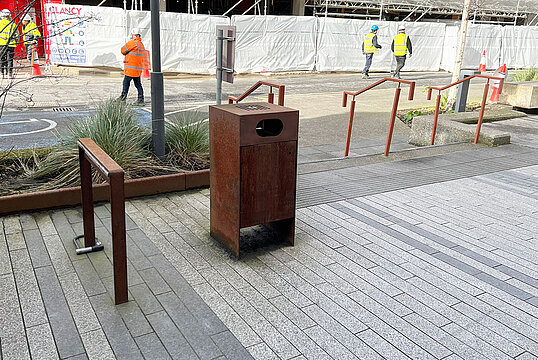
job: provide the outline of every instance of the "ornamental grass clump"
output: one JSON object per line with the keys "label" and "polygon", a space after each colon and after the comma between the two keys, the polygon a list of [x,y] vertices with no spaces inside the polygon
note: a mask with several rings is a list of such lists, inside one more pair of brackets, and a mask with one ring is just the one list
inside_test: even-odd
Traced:
{"label": "ornamental grass clump", "polygon": [[531,81],[538,81],[538,69],[536,68],[530,68],[523,71],[516,73],[512,76],[512,81],[518,82]]}
{"label": "ornamental grass clump", "polygon": [[[79,138],[90,138],[124,169],[126,178],[131,178],[149,175],[164,170],[151,155],[149,147],[151,140],[151,134],[149,130],[139,125],[136,120],[134,111],[125,102],[111,99],[100,105],[95,112],[89,115],[87,119],[73,123],[66,133],[58,135],[59,145],[47,156],[43,159],[34,156],[34,165],[30,167],[26,166],[26,174],[36,180],[49,180],[45,187],[54,188],[79,184],[79,163],[77,142]],[[99,176],[95,174],[93,179],[98,181]]]}
{"label": "ornamental grass clump", "polygon": [[204,114],[196,112],[190,112],[186,113],[182,113],[173,117],[169,118],[166,124],[166,143],[168,160],[171,165],[190,170],[202,169],[207,167],[209,163],[209,132],[208,119]]}

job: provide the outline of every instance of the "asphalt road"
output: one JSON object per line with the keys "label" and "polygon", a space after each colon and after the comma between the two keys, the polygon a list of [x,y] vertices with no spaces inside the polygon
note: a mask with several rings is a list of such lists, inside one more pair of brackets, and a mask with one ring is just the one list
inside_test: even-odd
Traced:
{"label": "asphalt road", "polygon": [[[51,81],[44,81],[34,84],[35,101],[32,108],[26,108],[15,101],[6,103],[0,121],[0,150],[48,146],[57,144],[57,134],[66,130],[69,124],[87,117],[90,111],[96,107],[98,103],[119,93],[122,79],[106,77],[98,78],[78,77]],[[266,76],[254,75],[236,77],[234,84],[223,83],[223,104],[228,95],[238,96],[259,80],[263,80],[286,85],[286,95],[304,95],[304,104],[315,104],[317,94],[332,94],[346,90],[357,91],[388,75],[387,73],[375,73],[367,80],[361,79],[361,74],[336,73],[320,74],[310,73]],[[184,79],[165,79],[165,113],[170,115],[192,110],[207,111],[207,106],[215,103],[215,79],[211,75]],[[424,86],[449,84],[450,74],[440,72],[438,73],[406,73],[402,78],[417,81],[417,92]],[[144,81],[147,107],[137,109],[139,121],[149,127],[151,122],[151,112],[150,85],[149,81]],[[263,88],[253,93],[254,98],[267,95],[267,89]],[[389,82],[379,86],[378,89],[393,88],[396,84]],[[71,107],[66,111],[54,111],[59,107]],[[134,88],[129,92],[133,100],[136,92]],[[70,96],[65,96],[66,91]]]}

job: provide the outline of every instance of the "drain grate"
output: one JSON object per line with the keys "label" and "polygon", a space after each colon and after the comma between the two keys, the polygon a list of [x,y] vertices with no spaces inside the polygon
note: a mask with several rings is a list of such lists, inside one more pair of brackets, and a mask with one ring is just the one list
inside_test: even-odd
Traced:
{"label": "drain grate", "polygon": [[258,110],[266,110],[271,108],[265,106],[253,104],[249,105],[236,105],[238,108],[249,111]]}
{"label": "drain grate", "polygon": [[51,109],[55,112],[69,112],[74,111],[74,108],[70,107],[58,107]]}

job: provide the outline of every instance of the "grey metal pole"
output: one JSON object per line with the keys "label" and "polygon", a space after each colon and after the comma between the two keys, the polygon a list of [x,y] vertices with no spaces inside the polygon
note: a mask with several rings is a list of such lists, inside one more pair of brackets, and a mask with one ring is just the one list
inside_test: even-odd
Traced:
{"label": "grey metal pole", "polygon": [[161,71],[160,36],[159,9],[159,0],[150,0],[151,18],[152,50],[152,66],[151,79],[152,125],[152,146],[154,155],[163,160],[165,156],[165,135],[164,112],[164,103],[163,74]]}
{"label": "grey metal pole", "polygon": [[217,51],[216,76],[217,80],[216,91],[216,104],[219,105],[221,104],[222,92],[222,64],[223,42],[223,30],[219,29],[217,33]]}

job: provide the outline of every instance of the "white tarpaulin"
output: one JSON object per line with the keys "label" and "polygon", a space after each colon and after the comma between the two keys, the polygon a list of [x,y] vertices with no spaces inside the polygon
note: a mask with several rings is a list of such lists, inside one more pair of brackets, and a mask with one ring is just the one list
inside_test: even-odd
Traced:
{"label": "white tarpaulin", "polygon": [[406,33],[411,40],[413,52],[412,57],[408,57],[403,71],[439,71],[443,50],[445,29],[446,25],[441,23],[412,22],[412,23],[405,23]]}
{"label": "white tarpaulin", "polygon": [[[216,46],[216,25],[229,25],[229,19],[224,17],[204,15],[172,13],[160,13],[161,40],[161,65],[163,71],[201,73],[214,73],[216,64],[215,52]],[[127,19],[128,28],[138,27],[141,32],[143,42],[147,50],[151,51],[150,11],[129,11]]]}
{"label": "white tarpaulin", "polygon": [[370,69],[376,71],[387,71],[391,70],[392,54],[390,50],[390,45],[393,37],[397,29],[397,23],[380,21],[369,21],[350,19],[324,18],[320,18],[319,23],[316,70],[321,71],[362,71],[365,63],[365,57],[362,53],[362,44],[365,36],[370,32],[371,26],[375,24],[379,26],[378,37],[378,42],[382,47],[378,53],[374,54],[372,65]]}
{"label": "white tarpaulin", "polygon": [[[374,24],[379,26],[378,41],[383,47],[374,57],[371,71],[388,71],[395,68],[395,60],[390,45],[398,27],[398,22],[372,21],[349,19],[284,16],[233,16],[231,22],[237,29],[235,70],[240,73],[255,72],[300,71],[361,71],[366,60],[360,49],[364,38]],[[47,19],[56,35],[51,37],[51,59],[54,63],[87,66],[105,66],[122,68],[124,56],[119,51],[128,39],[130,30],[134,27],[139,28],[146,48],[151,51],[150,11],[124,11],[120,8],[48,4],[45,9]],[[215,73],[216,25],[230,25],[230,19],[218,16],[170,13],[161,13],[161,55],[163,71],[199,73]],[[525,26],[499,26],[479,24],[469,24],[462,68],[477,69],[482,51],[486,51],[488,69],[495,69],[504,63],[509,67],[538,67],[538,28]],[[413,57],[407,59],[404,71],[435,71],[439,68],[450,71],[454,64],[458,32],[458,27],[435,23],[405,23],[413,45]],[[82,24],[76,21],[80,18],[90,18]]]}
{"label": "white tarpaulin", "polygon": [[[161,55],[163,71],[202,73],[213,73],[215,69],[215,49],[216,25],[225,25],[229,23],[228,18],[216,16],[169,13],[160,13],[161,35]],[[80,8],[91,19],[85,23],[86,35],[86,61],[78,65],[91,66],[98,66],[123,67],[124,56],[120,53],[121,48],[129,38],[129,33],[132,28],[138,28],[141,34],[143,42],[147,50],[151,50],[150,11],[124,11],[118,8],[63,5],[63,6]],[[77,64],[67,58],[60,59],[56,58],[55,64]]]}
{"label": "white tarpaulin", "polygon": [[[486,51],[486,65],[487,69],[496,69],[500,66],[501,52],[502,27],[497,25],[477,24],[469,24],[468,27],[462,65],[462,69],[478,69],[483,51]],[[444,48],[441,68],[448,71],[452,71],[454,64],[458,39],[458,31],[459,27],[453,26],[447,26],[445,33]]]}
{"label": "white tarpaulin", "polygon": [[271,71],[290,71],[313,70],[315,63],[315,53],[316,17],[276,16],[246,16],[232,16],[232,25],[236,25],[236,38],[235,70],[239,73]]}
{"label": "white tarpaulin", "polygon": [[503,26],[502,46],[503,48],[501,62],[511,68],[538,67],[538,26]]}

